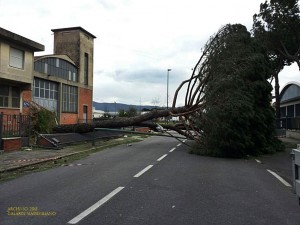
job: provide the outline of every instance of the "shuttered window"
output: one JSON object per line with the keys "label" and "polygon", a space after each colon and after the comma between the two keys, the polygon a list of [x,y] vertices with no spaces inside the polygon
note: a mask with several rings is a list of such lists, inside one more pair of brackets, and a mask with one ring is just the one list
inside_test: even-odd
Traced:
{"label": "shuttered window", "polygon": [[10,66],[13,67],[20,69],[23,69],[24,65],[24,51],[14,48],[11,47],[10,50]]}

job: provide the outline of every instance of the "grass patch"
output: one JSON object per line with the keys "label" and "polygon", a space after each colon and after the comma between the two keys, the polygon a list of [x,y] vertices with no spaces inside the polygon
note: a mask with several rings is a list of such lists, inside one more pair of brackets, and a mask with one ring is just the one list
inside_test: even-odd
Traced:
{"label": "grass patch", "polygon": [[[106,140],[96,141],[94,147],[91,146],[91,143],[83,143],[64,147],[69,151],[65,154],[73,154],[68,156],[67,156],[53,160],[44,162],[40,162],[36,164],[20,168],[10,171],[6,171],[0,174],[0,182],[4,182],[29,174],[36,172],[46,171],[46,170],[70,164],[75,161],[85,158],[91,154],[101,151],[105,149],[124,144],[128,144],[142,141],[149,136],[145,135],[142,135],[140,136],[129,136],[125,138],[110,139]],[[52,150],[55,151],[57,150]]]}

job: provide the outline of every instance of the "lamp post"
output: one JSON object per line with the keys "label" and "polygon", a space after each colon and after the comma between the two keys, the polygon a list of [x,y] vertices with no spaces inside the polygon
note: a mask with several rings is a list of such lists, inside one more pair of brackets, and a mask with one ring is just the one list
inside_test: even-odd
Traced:
{"label": "lamp post", "polygon": [[[171,70],[172,69],[167,69],[167,108],[168,110],[168,106],[169,92],[169,73]],[[166,121],[168,125],[168,119],[169,119],[167,116]]]}
{"label": "lamp post", "polygon": [[168,110],[168,105],[169,91],[169,73],[171,70],[172,69],[167,69],[167,108]]}

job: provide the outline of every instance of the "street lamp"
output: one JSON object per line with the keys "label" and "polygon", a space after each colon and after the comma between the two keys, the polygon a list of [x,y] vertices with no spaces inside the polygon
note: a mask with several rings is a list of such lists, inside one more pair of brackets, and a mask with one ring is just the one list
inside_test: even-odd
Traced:
{"label": "street lamp", "polygon": [[169,91],[169,73],[171,70],[172,69],[167,69],[167,108],[168,110],[168,105]]}

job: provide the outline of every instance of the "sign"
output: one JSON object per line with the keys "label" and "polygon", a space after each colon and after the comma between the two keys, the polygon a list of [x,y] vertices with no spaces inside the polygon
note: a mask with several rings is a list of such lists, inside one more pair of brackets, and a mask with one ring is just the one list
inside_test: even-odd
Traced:
{"label": "sign", "polygon": [[24,101],[23,102],[23,107],[25,108],[29,108],[30,106],[30,102]]}

